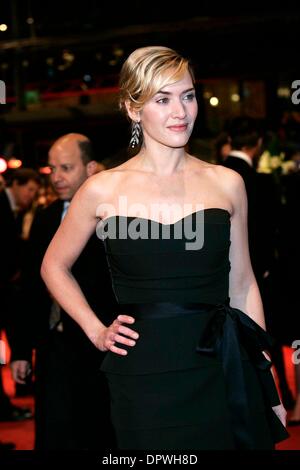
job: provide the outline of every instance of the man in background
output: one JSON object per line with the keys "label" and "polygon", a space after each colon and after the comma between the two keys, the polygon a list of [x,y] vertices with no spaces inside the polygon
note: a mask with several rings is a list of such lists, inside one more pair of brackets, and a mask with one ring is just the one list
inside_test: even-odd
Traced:
{"label": "man in background", "polygon": [[[33,299],[30,303],[32,312],[31,331],[36,352],[36,437],[35,448],[51,450],[108,449],[114,447],[114,438],[110,418],[109,394],[105,378],[99,370],[104,353],[96,349],[69,315],[65,314],[49,295],[40,276],[40,267],[45,251],[63,218],[74,195],[84,181],[99,170],[93,155],[91,143],[85,135],[72,133],[60,137],[51,147],[49,153],[49,165],[51,169],[51,181],[59,198],[45,209],[40,211],[33,221],[29,238],[31,249],[31,268],[27,274],[28,284],[28,291]],[[116,306],[103,244],[94,233],[73,267],[73,273],[91,306],[104,323],[110,323]],[[21,360],[12,362],[13,374],[16,380],[23,381],[27,375]]]}

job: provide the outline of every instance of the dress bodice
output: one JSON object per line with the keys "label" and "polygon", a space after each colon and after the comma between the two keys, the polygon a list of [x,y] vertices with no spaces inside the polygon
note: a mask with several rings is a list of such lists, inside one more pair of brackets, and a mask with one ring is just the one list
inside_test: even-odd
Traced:
{"label": "dress bodice", "polygon": [[224,209],[212,208],[195,212],[170,225],[163,224],[152,220],[134,217],[122,216],[113,216],[106,219],[106,225],[103,229],[106,251],[116,297],[120,304],[152,302],[197,302],[217,304],[225,302],[228,297],[230,263],[229,258],[230,236],[230,213]]}

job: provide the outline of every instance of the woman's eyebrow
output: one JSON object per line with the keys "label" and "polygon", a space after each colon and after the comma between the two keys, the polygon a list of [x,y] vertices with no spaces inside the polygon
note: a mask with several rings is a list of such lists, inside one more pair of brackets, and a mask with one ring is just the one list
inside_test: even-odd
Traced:
{"label": "woman's eyebrow", "polygon": [[[170,95],[173,93],[171,92],[160,90],[155,94],[157,95],[159,94]],[[195,88],[193,87],[191,88],[190,88],[186,90],[185,90],[180,94],[183,94],[191,91],[195,91]]]}

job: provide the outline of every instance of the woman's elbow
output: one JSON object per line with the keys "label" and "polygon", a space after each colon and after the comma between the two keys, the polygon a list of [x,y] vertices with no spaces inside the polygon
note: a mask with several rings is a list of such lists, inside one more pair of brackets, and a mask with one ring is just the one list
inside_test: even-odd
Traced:
{"label": "woman's elbow", "polygon": [[54,255],[53,251],[48,248],[45,254],[41,264],[40,270],[40,274],[46,285],[50,277],[55,277],[55,272],[57,269],[57,260],[55,256],[52,255]]}
{"label": "woman's elbow", "polygon": [[40,274],[45,283],[47,282],[47,276],[49,271],[49,267],[51,264],[51,263],[48,259],[47,253],[43,259],[40,269]]}
{"label": "woman's elbow", "polygon": [[71,271],[71,268],[68,263],[63,260],[59,258],[50,250],[48,250],[45,255],[42,262],[40,269],[40,274],[42,278],[46,285],[52,280],[61,279],[62,275],[69,275]]}

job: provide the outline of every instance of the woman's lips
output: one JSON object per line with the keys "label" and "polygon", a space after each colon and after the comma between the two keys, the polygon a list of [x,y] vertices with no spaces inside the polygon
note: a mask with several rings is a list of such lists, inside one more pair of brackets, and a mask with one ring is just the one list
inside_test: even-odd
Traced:
{"label": "woman's lips", "polygon": [[188,126],[187,124],[181,124],[183,125],[179,125],[169,126],[168,128],[169,130],[177,132],[181,132],[186,130]]}

